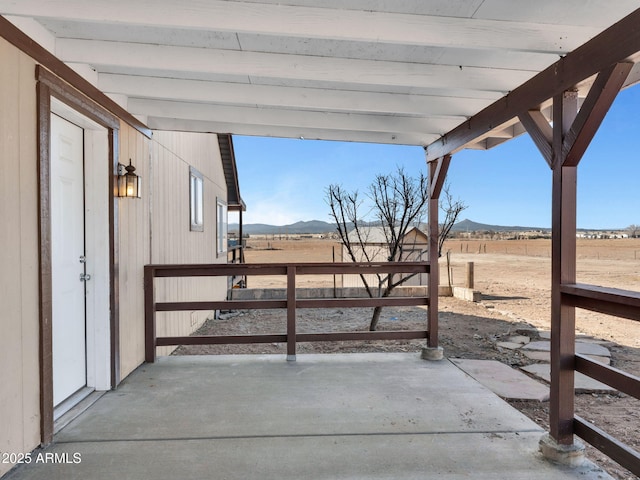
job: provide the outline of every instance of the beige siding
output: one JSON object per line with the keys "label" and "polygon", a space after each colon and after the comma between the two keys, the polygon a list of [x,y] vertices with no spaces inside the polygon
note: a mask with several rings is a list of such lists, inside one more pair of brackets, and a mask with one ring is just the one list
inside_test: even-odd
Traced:
{"label": "beige siding", "polygon": [[[0,266],[0,292],[2,309],[0,315],[0,448],[2,452],[27,452],[39,445],[39,364],[38,264],[36,114],[35,62],[0,38],[0,150]],[[4,474],[12,465],[0,464],[0,475]]]}
{"label": "beige siding", "polygon": [[144,361],[144,298],[143,267],[150,262],[149,228],[150,192],[150,177],[149,140],[141,134],[121,121],[119,144],[119,159],[121,163],[128,164],[130,158],[136,169],[136,173],[142,177],[142,199],[118,199],[119,279],[120,349],[120,364],[121,378],[125,377]]}
{"label": "beige siding", "polygon": [[[210,134],[156,131],[152,147],[152,263],[157,264],[217,263],[226,263],[226,256],[216,257],[216,198],[226,199],[226,188],[216,135]],[[160,279],[156,281],[156,295],[158,301],[219,300],[226,298],[226,278],[181,279]],[[157,330],[158,336],[178,336],[187,335],[197,329],[212,312],[158,313]],[[189,166],[195,167],[203,176],[204,208],[204,232],[190,231],[189,192]],[[158,348],[158,354],[167,355],[172,348]]]}
{"label": "beige siding", "polygon": [[[40,444],[39,335],[39,289],[37,107],[34,60],[0,38],[0,189],[0,302],[2,309],[0,317],[0,446],[2,452],[29,452]],[[143,266],[150,263],[201,263],[226,262],[226,257],[216,258],[216,198],[227,198],[216,135],[157,132],[154,143],[123,122],[119,134],[119,161],[126,164],[130,157],[143,181],[143,199],[118,199],[117,233],[120,328],[120,378],[125,377],[144,361],[144,329]],[[187,282],[160,286],[160,294],[180,299],[193,298],[223,299],[226,294],[226,278],[196,284]],[[205,208],[205,232],[190,232],[188,202],[189,164],[198,169],[204,176]],[[188,334],[204,320],[206,312],[188,313],[160,321],[159,334]],[[12,465],[0,464],[0,476],[8,471]]]}

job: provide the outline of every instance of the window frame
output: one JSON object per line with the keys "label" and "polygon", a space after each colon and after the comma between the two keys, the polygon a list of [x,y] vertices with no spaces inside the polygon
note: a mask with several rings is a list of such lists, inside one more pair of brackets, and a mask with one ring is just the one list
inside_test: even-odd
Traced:
{"label": "window frame", "polygon": [[216,252],[218,257],[227,254],[228,250],[228,206],[227,202],[224,198],[218,197],[216,199]]}
{"label": "window frame", "polygon": [[189,207],[190,231],[200,232],[204,232],[204,179],[202,174],[196,169],[190,165],[189,170]]}

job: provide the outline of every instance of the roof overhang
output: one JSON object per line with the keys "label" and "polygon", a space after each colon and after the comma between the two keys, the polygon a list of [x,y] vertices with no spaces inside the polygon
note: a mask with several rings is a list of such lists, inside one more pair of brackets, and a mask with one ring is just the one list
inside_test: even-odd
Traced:
{"label": "roof overhang", "polygon": [[588,42],[568,54],[502,98],[481,111],[428,146],[426,150],[428,161],[443,157],[465,148],[473,148],[480,142],[488,142],[493,139],[508,138],[509,134],[500,137],[499,133],[506,130],[513,134],[524,133],[525,129],[518,118],[530,111],[540,112],[544,120],[552,122],[551,106],[553,97],[567,90],[573,89],[578,92],[579,97],[585,98],[593,85],[597,74],[619,63],[630,63],[631,72],[623,83],[627,86],[638,81],[640,71],[638,67],[640,59],[640,9],[638,9]]}
{"label": "roof overhang", "polygon": [[231,134],[218,134],[217,136],[224,174],[227,187],[227,208],[231,211],[246,211],[246,205],[242,199],[240,193],[239,183],[232,137]]}
{"label": "roof overhang", "polygon": [[[594,38],[637,8],[636,0],[590,1],[439,0],[426,2],[420,0],[365,2],[358,0],[330,0],[320,3],[309,0],[197,1],[63,0],[51,3],[38,0],[0,1],[0,12],[12,22],[150,128],[252,135],[431,146],[431,151],[445,151],[437,145],[451,142],[479,113],[496,102],[510,102],[517,88],[554,64],[567,65],[557,60]],[[462,144],[467,148],[488,148],[525,131],[515,117],[487,121],[491,129]],[[636,82],[640,74],[635,67],[629,76],[628,83]],[[629,31],[616,40],[626,45]]]}

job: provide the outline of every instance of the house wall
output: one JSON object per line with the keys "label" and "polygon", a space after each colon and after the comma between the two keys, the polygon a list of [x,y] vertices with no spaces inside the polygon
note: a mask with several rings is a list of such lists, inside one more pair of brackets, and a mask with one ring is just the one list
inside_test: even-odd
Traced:
{"label": "house wall", "polygon": [[[37,99],[35,71],[36,61],[0,37],[0,178],[0,320],[0,452],[26,453],[37,447],[41,440],[40,380],[39,245],[38,164]],[[216,197],[226,198],[226,190],[216,135],[156,132],[154,143],[126,123],[121,122],[117,152],[120,163],[127,163],[130,157],[143,181],[143,199],[119,199],[116,215],[116,248],[118,289],[120,378],[124,378],[144,361],[144,317],[143,266],[150,263],[226,263],[226,255],[216,259]],[[205,223],[203,232],[189,232],[189,164],[198,169],[204,176]],[[221,278],[196,285],[187,283],[165,286],[163,295],[181,299],[192,298],[223,299],[226,295],[226,279]],[[206,318],[207,312],[188,313],[177,316],[170,329],[160,322],[158,334],[188,334]],[[0,462],[0,477],[14,465]]]}
{"label": "house wall", "polygon": [[[39,368],[39,323],[38,198],[37,161],[35,61],[0,38],[0,148],[0,294],[1,298],[0,319],[0,452],[29,452],[40,442]],[[13,465],[0,463],[0,477]]]}
{"label": "house wall", "polygon": [[[226,199],[226,187],[216,135],[181,132],[154,131],[152,142],[122,121],[119,142],[120,163],[127,164],[130,157],[142,181],[142,199],[120,199],[118,203],[120,344],[120,374],[123,379],[144,361],[144,289],[143,266],[147,264],[226,263],[226,256],[216,257],[216,198]],[[156,301],[222,300],[226,297],[226,277],[189,279],[156,279]],[[205,320],[214,314],[208,311],[157,313],[157,336],[187,336],[200,327]],[[190,232],[189,191],[189,166],[195,167],[204,177],[204,228],[202,232]],[[158,349],[158,355],[168,355],[173,347],[162,347]]]}
{"label": "house wall", "polygon": [[[217,197],[226,200],[226,185],[216,135],[180,132],[154,131],[151,157],[153,190],[152,197],[151,231],[151,262],[157,264],[227,263],[227,255],[216,256],[216,207]],[[200,278],[156,279],[156,301],[222,300],[226,298],[227,277]],[[161,312],[157,314],[157,336],[186,336],[199,328],[205,320],[214,314],[210,310],[189,312]],[[204,213],[204,231],[190,231],[189,174],[190,165],[203,175]],[[158,355],[166,355],[172,351],[172,347],[158,348]]]}
{"label": "house wall", "polygon": [[142,199],[118,198],[118,230],[117,234],[119,255],[119,323],[120,375],[123,379],[144,361],[144,287],[143,266],[151,262],[150,249],[150,140],[122,121],[119,133],[119,163],[128,164],[130,158],[136,168],[136,172],[142,179]]}

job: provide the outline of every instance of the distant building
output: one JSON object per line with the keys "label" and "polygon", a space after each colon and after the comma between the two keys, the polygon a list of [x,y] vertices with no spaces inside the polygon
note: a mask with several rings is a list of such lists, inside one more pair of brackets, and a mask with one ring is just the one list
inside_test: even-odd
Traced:
{"label": "distant building", "polygon": [[[367,261],[367,257],[371,262],[385,262],[389,261],[390,248],[383,227],[367,227],[359,231],[362,236],[362,242],[358,240],[355,229],[348,234],[355,251],[356,261]],[[400,261],[422,261],[428,259],[428,236],[418,228],[414,227],[409,229],[403,238],[401,248]],[[361,278],[355,275],[343,275],[343,287],[355,287],[364,286]],[[427,274],[419,274],[409,279],[402,285],[411,286],[427,285]],[[350,257],[345,246],[342,248],[342,262],[351,262]],[[376,275],[367,275],[366,278],[369,285],[377,285],[378,281]],[[361,242],[365,249],[359,246]]]}

